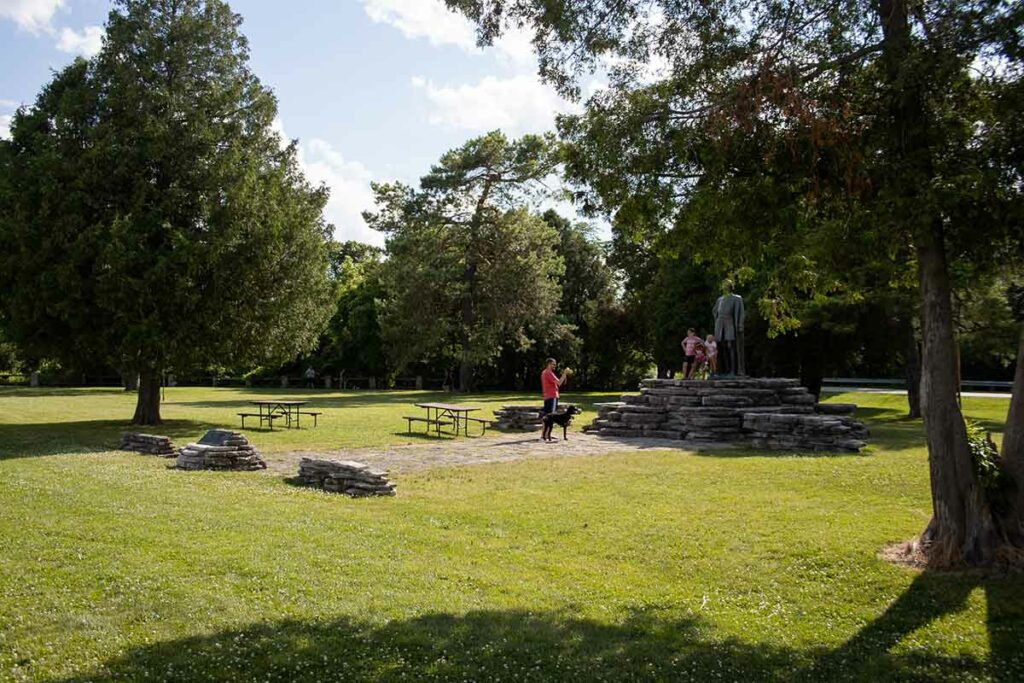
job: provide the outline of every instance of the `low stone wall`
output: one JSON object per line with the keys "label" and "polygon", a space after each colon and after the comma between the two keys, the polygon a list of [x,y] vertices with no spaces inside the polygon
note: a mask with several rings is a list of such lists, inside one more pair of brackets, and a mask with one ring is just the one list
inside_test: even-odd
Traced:
{"label": "low stone wall", "polygon": [[[535,431],[541,429],[542,423],[540,416],[542,405],[505,405],[499,410],[494,411],[495,420],[492,427],[500,431]],[[565,403],[559,405],[558,412],[563,412],[575,404]]]}
{"label": "low stone wall", "polygon": [[756,447],[775,450],[786,449],[813,450],[838,450],[857,451],[866,445],[865,440],[868,436],[868,431],[862,423],[845,416],[812,415],[760,414],[747,414],[743,418],[743,428],[749,435],[751,444]]}
{"label": "low stone wall", "polygon": [[189,444],[177,452],[176,468],[186,470],[218,470],[251,471],[266,469],[266,464],[257,451],[240,432],[225,430],[209,430],[199,442]]}
{"label": "low stone wall", "polygon": [[763,449],[857,451],[864,446],[868,433],[864,425],[852,418],[856,406],[849,404],[817,404],[814,396],[795,379],[745,378],[724,380],[643,380],[639,394],[624,395],[619,402],[598,405],[599,415],[585,430],[608,436],[677,439],[700,443],[749,444]]}
{"label": "low stone wall", "polygon": [[161,457],[175,457],[176,453],[171,439],[166,436],[154,435],[139,433],[123,433],[118,449],[149,455]]}
{"label": "low stone wall", "polygon": [[304,484],[354,497],[379,496],[396,496],[396,485],[388,480],[386,471],[377,471],[364,464],[353,461],[342,461],[302,458],[299,467],[298,478]]}

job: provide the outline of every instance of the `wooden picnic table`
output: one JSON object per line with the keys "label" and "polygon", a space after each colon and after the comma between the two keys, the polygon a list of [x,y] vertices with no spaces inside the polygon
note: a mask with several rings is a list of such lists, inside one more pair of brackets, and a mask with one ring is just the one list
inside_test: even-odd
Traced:
{"label": "wooden picnic table", "polygon": [[[261,427],[266,421],[273,430],[273,421],[279,417],[285,417],[287,427],[291,428],[294,422],[295,428],[301,428],[301,414],[313,415],[316,423],[316,416],[320,413],[302,413],[301,408],[309,403],[308,401],[300,400],[289,400],[274,399],[270,400],[263,400],[249,401],[249,403],[258,407],[258,413],[252,416],[259,418]],[[243,418],[244,427],[244,417],[250,414],[241,414]]]}
{"label": "wooden picnic table", "polygon": [[[470,421],[469,413],[481,410],[477,407],[445,403],[417,403],[415,406],[426,410],[428,427],[432,423],[438,436],[440,436],[440,427],[449,419],[454,426],[454,434],[458,435],[461,427],[468,438],[468,425]],[[483,425],[486,431],[486,421],[480,421]]]}

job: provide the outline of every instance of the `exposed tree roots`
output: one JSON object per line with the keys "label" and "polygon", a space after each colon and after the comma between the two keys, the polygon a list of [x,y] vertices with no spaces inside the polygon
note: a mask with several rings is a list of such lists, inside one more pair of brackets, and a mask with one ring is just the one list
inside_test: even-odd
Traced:
{"label": "exposed tree roots", "polygon": [[994,549],[992,561],[984,565],[974,565],[961,561],[950,561],[944,553],[940,558],[936,553],[929,553],[931,544],[917,537],[911,540],[889,544],[879,552],[879,557],[891,563],[916,569],[938,572],[981,574],[989,576],[997,576],[1024,571],[1024,548],[1008,544],[1003,544]]}

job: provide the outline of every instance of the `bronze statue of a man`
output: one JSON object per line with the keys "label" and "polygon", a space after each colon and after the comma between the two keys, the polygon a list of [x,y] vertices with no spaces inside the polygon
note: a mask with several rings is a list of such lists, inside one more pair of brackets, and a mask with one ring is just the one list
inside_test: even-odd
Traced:
{"label": "bronze statue of a man", "polygon": [[723,285],[723,295],[718,298],[714,306],[715,336],[719,346],[719,371],[723,374],[745,376],[745,364],[743,338],[745,311],[742,297],[733,292],[733,284],[727,280]]}

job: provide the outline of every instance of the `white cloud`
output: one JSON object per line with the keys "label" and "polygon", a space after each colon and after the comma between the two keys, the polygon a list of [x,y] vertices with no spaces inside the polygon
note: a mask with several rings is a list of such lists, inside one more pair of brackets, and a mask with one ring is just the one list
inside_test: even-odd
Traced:
{"label": "white cloud", "polygon": [[542,83],[534,75],[521,75],[508,78],[486,77],[475,85],[439,86],[422,77],[413,77],[413,86],[424,91],[432,106],[429,121],[433,124],[460,130],[482,132],[500,128],[513,135],[529,132],[543,132],[553,128],[555,114],[577,111],[578,106],[562,98],[550,87]]}
{"label": "white cloud", "polygon": [[399,29],[406,38],[426,38],[434,45],[455,45],[467,51],[475,49],[475,34],[472,24],[462,16],[450,11],[441,0],[362,0],[366,13],[374,22],[387,24]]}
{"label": "white cloud", "polygon": [[64,0],[0,0],[0,18],[12,20],[22,29],[35,33],[51,31],[50,22],[57,9],[64,4]]}
{"label": "white cloud", "polygon": [[[393,26],[409,39],[425,38],[434,46],[452,45],[472,54],[482,54],[482,50],[476,46],[476,35],[474,25],[465,17],[448,9],[442,0],[361,0],[366,13],[372,21]],[[495,41],[493,48],[501,58],[517,65],[533,66],[535,62],[529,33],[520,29],[507,32]]]}
{"label": "white cloud", "polygon": [[100,51],[105,30],[99,26],[87,26],[79,33],[67,27],[60,30],[57,48],[64,52],[81,55],[87,58],[92,57]]}
{"label": "white cloud", "polygon": [[339,240],[355,240],[381,246],[385,242],[382,234],[368,227],[362,217],[360,212],[374,208],[374,198],[370,185],[373,175],[362,163],[345,159],[328,141],[315,138],[299,147],[299,160],[308,180],[315,184],[324,183],[330,188],[330,198],[325,209],[325,218],[336,226],[335,238]]}
{"label": "white cloud", "polygon": [[[308,181],[315,185],[324,184],[330,189],[330,197],[325,209],[326,220],[335,226],[335,240],[354,240],[383,246],[384,236],[368,227],[362,217],[361,212],[374,207],[374,198],[370,185],[373,175],[365,166],[358,162],[347,160],[327,141],[315,138],[306,143],[299,142],[297,153],[299,163]],[[272,126],[281,138],[282,149],[291,142],[279,117],[274,119]]]}

